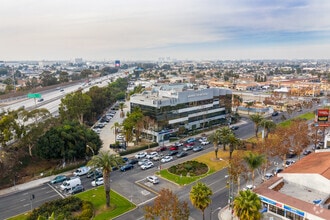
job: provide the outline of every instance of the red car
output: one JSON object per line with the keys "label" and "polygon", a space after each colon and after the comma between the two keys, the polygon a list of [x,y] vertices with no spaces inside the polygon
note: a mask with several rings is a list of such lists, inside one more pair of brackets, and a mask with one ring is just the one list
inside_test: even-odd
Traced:
{"label": "red car", "polygon": [[195,145],[195,143],[186,143],[185,146],[187,147],[191,147]]}
{"label": "red car", "polygon": [[176,146],[172,145],[174,146],[170,146],[169,150],[172,151],[178,150],[178,146]]}
{"label": "red car", "polygon": [[159,147],[155,150],[158,152],[165,151],[167,150],[167,147],[165,146],[161,146],[163,147]]}

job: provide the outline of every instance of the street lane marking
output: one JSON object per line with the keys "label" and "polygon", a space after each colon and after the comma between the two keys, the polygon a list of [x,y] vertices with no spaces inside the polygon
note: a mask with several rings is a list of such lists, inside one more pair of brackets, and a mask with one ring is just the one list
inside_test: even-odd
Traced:
{"label": "street lane marking", "polygon": [[24,204],[23,207],[30,206],[32,204]]}
{"label": "street lane marking", "polygon": [[20,200],[21,202],[26,200],[27,199],[22,199]]}
{"label": "street lane marking", "polygon": [[23,193],[23,195],[28,195],[30,193],[26,192],[28,193]]}
{"label": "street lane marking", "polygon": [[213,194],[214,194],[228,187],[225,187],[227,186],[220,188],[220,189],[213,192]]}

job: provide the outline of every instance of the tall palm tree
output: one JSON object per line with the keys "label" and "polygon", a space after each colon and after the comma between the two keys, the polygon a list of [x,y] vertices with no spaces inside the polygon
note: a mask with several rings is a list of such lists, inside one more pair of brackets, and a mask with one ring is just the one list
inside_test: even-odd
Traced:
{"label": "tall palm tree", "polygon": [[201,210],[203,215],[203,220],[205,219],[204,212],[207,207],[211,204],[211,199],[210,197],[213,193],[211,189],[205,184],[201,182],[199,182],[194,186],[193,186],[190,192],[190,199],[193,206]]}
{"label": "tall palm tree", "polygon": [[260,210],[262,207],[261,201],[257,194],[249,190],[244,190],[246,191],[240,191],[238,196],[234,198],[234,205],[233,207],[235,215],[240,219],[249,220],[257,220],[261,219],[261,215]]}
{"label": "tall palm tree", "polygon": [[247,155],[243,158],[247,164],[249,168],[252,175],[252,184],[254,187],[255,174],[255,170],[261,166],[263,164],[264,160],[264,156],[260,154],[249,152],[248,155]]}
{"label": "tall palm tree", "polygon": [[254,123],[255,129],[255,135],[257,139],[258,137],[258,133],[260,124],[264,119],[264,117],[262,115],[258,114],[252,114],[254,115],[250,115],[250,120]]}
{"label": "tall palm tree", "polygon": [[110,174],[112,170],[112,167],[116,166],[118,167],[121,163],[122,165],[122,158],[119,156],[115,154],[110,154],[110,152],[108,151],[102,151],[97,155],[93,156],[92,158],[88,163],[89,166],[101,168],[103,171],[104,186],[106,199],[106,206],[110,208]]}
{"label": "tall palm tree", "polygon": [[111,128],[114,129],[115,135],[116,138],[117,136],[118,129],[117,131],[117,129],[121,127],[119,126],[121,126],[119,122],[115,122]]}
{"label": "tall palm tree", "polygon": [[126,106],[124,102],[120,102],[119,105],[119,109],[121,110],[120,115],[121,119],[122,118],[125,116],[124,113],[123,108],[127,107]]}
{"label": "tall palm tree", "polygon": [[218,145],[221,139],[220,130],[216,130],[215,132],[211,134],[208,138],[210,142],[212,142],[214,148],[215,154],[216,159],[218,159]]}
{"label": "tall palm tree", "polygon": [[233,134],[232,130],[229,127],[225,126],[227,127],[223,127],[219,130],[221,141],[221,143],[223,144],[223,148],[224,152],[226,150],[226,146],[228,143],[228,136],[231,134]]}
{"label": "tall palm tree", "polygon": [[238,145],[240,142],[240,140],[236,137],[234,133],[230,133],[227,137],[227,139],[229,146],[229,159],[233,158],[232,157],[232,155],[235,149]]}
{"label": "tall palm tree", "polygon": [[251,107],[254,105],[254,102],[247,102],[246,104],[246,108],[248,108],[248,115],[249,115]]}
{"label": "tall palm tree", "polygon": [[238,95],[234,94],[233,97],[233,105],[235,106],[236,110],[235,109],[236,113],[238,112],[238,108],[241,104],[243,101],[242,97]]}
{"label": "tall palm tree", "polygon": [[276,128],[276,123],[275,123],[271,120],[264,119],[264,121],[263,119],[260,123],[260,126],[264,128],[264,133],[265,131],[264,138],[266,139],[268,138],[268,134],[274,129]]}

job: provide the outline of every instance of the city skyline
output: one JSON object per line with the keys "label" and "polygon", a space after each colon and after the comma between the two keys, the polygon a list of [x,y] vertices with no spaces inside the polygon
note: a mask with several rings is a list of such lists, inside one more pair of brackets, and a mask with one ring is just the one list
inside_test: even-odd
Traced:
{"label": "city skyline", "polygon": [[323,0],[295,0],[291,1],[279,0],[270,1],[260,0],[245,1],[241,0],[226,1],[220,0],[200,0],[162,1],[143,0],[109,1],[101,0],[92,2],[84,0],[58,1],[24,0],[11,1],[4,0],[0,9],[0,49],[0,60],[67,60],[80,57],[86,60],[156,60],[160,57],[170,57],[174,59],[203,60],[221,60],[228,59],[232,60],[249,59],[329,59],[330,43],[330,16],[328,12],[330,8],[330,2]]}

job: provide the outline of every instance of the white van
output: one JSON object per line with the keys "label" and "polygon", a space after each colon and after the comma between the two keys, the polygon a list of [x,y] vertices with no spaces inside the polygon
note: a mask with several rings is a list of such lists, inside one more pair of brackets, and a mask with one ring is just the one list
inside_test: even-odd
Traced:
{"label": "white van", "polygon": [[60,184],[60,188],[63,192],[63,190],[70,190],[78,185],[81,185],[81,181],[79,177],[74,177],[76,178],[73,178],[69,180],[64,181],[62,184],[61,186]]}
{"label": "white van", "polygon": [[73,172],[74,176],[81,176],[86,174],[90,171],[90,167],[84,167],[86,166],[82,167],[81,167],[77,169],[77,170]]}

